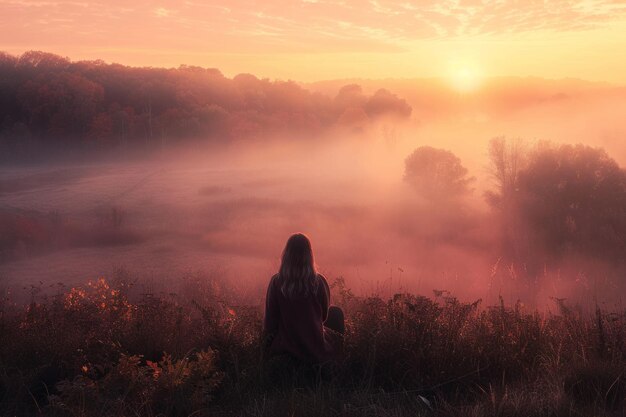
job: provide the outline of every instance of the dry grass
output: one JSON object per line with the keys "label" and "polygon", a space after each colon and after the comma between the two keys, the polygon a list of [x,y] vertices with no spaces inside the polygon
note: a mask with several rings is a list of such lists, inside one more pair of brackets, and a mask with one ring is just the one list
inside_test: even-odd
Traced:
{"label": "dry grass", "polygon": [[[286,367],[286,362],[261,361],[259,338],[262,314],[260,306],[238,306],[237,297],[218,281],[196,276],[183,277],[185,285],[179,294],[138,294],[124,273],[111,280],[99,279],[82,288],[60,289],[56,295],[41,296],[35,293],[29,306],[19,306],[4,296],[0,310],[0,411],[1,415],[146,416],[230,415],[234,416],[327,415],[356,416],[626,416],[626,313],[598,311],[594,317],[566,310],[557,315],[523,310],[521,306],[481,307],[480,302],[464,303],[442,294],[431,298],[401,293],[390,299],[355,297],[339,278],[333,285],[333,298],[347,312],[345,359],[339,366],[316,369]],[[283,377],[276,381],[277,368]]]}
{"label": "dry grass", "polygon": [[73,247],[94,247],[121,246],[142,243],[149,237],[125,223],[125,212],[121,207],[105,205],[95,210],[90,221],[77,222],[55,211],[44,213],[33,210],[14,210],[0,209],[0,262],[18,259],[31,255],[35,255]]}

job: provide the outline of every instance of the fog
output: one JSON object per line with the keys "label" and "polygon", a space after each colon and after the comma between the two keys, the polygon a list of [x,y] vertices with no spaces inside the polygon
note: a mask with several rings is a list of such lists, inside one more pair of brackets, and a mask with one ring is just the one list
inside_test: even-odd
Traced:
{"label": "fog", "polygon": [[[314,139],[300,140],[292,134],[215,146],[193,144],[163,149],[148,156],[56,161],[26,165],[4,164],[0,169],[0,214],[5,233],[0,260],[0,285],[26,297],[31,284],[48,288],[60,282],[70,287],[101,276],[111,277],[122,269],[148,289],[175,290],[178,278],[190,273],[220,277],[250,300],[260,300],[270,276],[277,270],[281,249],[291,233],[304,231],[312,240],[318,268],[330,281],[342,276],[354,293],[365,295],[410,291],[432,296],[434,290],[445,290],[462,299],[497,302],[499,295],[508,302],[520,301],[536,307],[555,307],[550,297],[567,298],[586,307],[595,302],[619,303],[624,286],[624,270],[598,259],[563,258],[533,276],[524,276],[523,268],[504,262],[499,246],[499,214],[485,202],[484,193],[494,187],[487,155],[489,140],[495,137],[522,138],[530,145],[540,140],[602,147],[622,167],[626,166],[626,125],[622,117],[626,96],[620,89],[604,86],[570,87],[559,96],[545,86],[545,95],[551,99],[505,100],[498,91],[464,96],[432,91],[433,100],[416,96],[409,81],[392,85],[391,91],[409,102],[414,109],[410,120],[385,120],[333,129]],[[471,192],[458,198],[433,202],[416,192],[403,178],[407,156],[418,147],[425,145],[454,152],[472,177]],[[330,94],[334,85],[311,87]]]}

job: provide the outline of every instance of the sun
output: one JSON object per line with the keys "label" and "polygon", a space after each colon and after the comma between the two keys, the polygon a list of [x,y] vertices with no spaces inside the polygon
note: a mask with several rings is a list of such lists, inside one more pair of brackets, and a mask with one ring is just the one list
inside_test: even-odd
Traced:
{"label": "sun", "polygon": [[449,80],[452,88],[458,92],[464,94],[474,92],[480,88],[482,81],[482,77],[477,68],[467,65],[457,66],[450,71]]}

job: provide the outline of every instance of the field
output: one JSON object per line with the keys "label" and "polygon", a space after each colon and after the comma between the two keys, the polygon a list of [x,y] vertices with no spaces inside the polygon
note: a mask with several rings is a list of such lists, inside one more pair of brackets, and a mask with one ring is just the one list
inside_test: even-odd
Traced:
{"label": "field", "polygon": [[[583,274],[575,261],[527,281],[528,274],[497,259],[498,247],[492,213],[477,194],[448,210],[422,202],[403,182],[397,168],[382,177],[376,167],[367,170],[369,155],[354,155],[352,165],[311,174],[310,166],[290,164],[286,157],[269,169],[260,169],[267,156],[230,152],[196,160],[188,157],[135,161],[4,168],[0,191],[0,266],[2,297],[0,308],[0,415],[145,416],[278,416],[282,415],[403,416],[620,416],[626,414],[626,312],[620,300],[619,268],[606,274]],[[324,272],[332,283],[332,302],[346,311],[347,323],[343,361],[319,368],[298,368],[284,358],[264,358],[260,339],[265,285],[276,267],[283,240],[296,226],[312,231],[313,241]],[[325,151],[310,163],[332,156],[341,161],[341,153]]]}
{"label": "field", "polygon": [[[521,1],[268,0],[264,1],[6,1],[0,5],[0,417],[200,417],[204,416],[487,417],[626,417],[626,54],[626,1],[609,0]],[[336,361],[311,365],[269,351],[323,358],[321,333],[325,312],[329,328],[342,328],[333,305],[342,308],[347,322]],[[318,273],[330,283],[330,301],[319,289]]]}
{"label": "field", "polygon": [[[486,119],[450,115],[426,124],[416,119],[396,129],[380,123],[352,133],[341,129],[316,139],[274,138],[218,146],[192,141],[182,146],[123,148],[78,159],[70,153],[20,165],[15,160],[0,167],[0,414],[10,416],[198,416],[209,415],[282,416],[332,415],[353,416],[626,416],[626,311],[623,304],[626,176],[618,164],[624,161],[621,118],[611,112],[604,123],[587,122],[603,112],[605,100],[590,114],[582,101],[539,103],[493,123]],[[263,357],[260,338],[265,290],[287,236],[300,230],[311,237],[320,272],[333,283],[332,302],[346,311],[347,329],[342,363],[316,368],[298,368],[284,359]],[[510,188],[491,152],[501,142],[506,163],[519,139],[491,139],[504,130],[529,136],[523,169]],[[536,140],[549,124],[552,146]],[[445,161],[442,177],[435,166]]]}
{"label": "field", "polygon": [[110,279],[101,278],[81,287],[67,288],[60,286],[49,296],[33,287],[31,302],[24,307],[12,302],[10,294],[3,294],[0,321],[0,411],[1,415],[142,416],[218,416],[338,415],[346,416],[618,416],[626,414],[626,315],[623,310],[610,312],[598,308],[594,314],[581,313],[561,300],[555,300],[558,313],[540,313],[517,305],[484,306],[480,300],[468,304],[441,292],[428,297],[403,293],[390,298],[355,296],[340,278],[332,280],[333,301],[348,313],[343,362],[321,368],[295,368],[282,358],[263,359],[260,338],[262,306],[238,304],[238,295],[218,278],[191,274],[180,278],[181,286],[178,293],[141,293],[127,272],[119,271]]}
{"label": "field", "polygon": [[[300,151],[270,147],[223,151],[193,159],[187,155],[137,160],[2,167],[0,185],[0,286],[13,288],[14,294],[31,285],[49,285],[61,282],[69,286],[83,284],[86,279],[109,276],[119,268],[127,269],[144,284],[161,289],[176,285],[176,277],[189,271],[214,271],[236,287],[254,296],[262,294],[267,281],[273,273],[285,239],[293,231],[302,230],[311,234],[323,273],[343,276],[357,292],[377,291],[377,281],[386,281],[392,275],[394,288],[430,291],[432,286],[461,291],[471,288],[477,294],[486,294],[487,281],[477,279],[480,271],[488,271],[497,258],[486,249],[494,244],[480,211],[460,208],[450,212],[433,211],[418,200],[414,192],[402,182],[404,152],[386,151],[395,166],[384,177],[372,163],[374,158],[370,149],[354,150],[354,143],[349,143],[309,153],[312,160],[306,164],[290,160]],[[466,282],[456,283],[456,276],[467,270],[477,270]],[[310,171],[317,164],[327,164],[333,168]],[[347,151],[352,153],[346,166],[341,161]],[[436,259],[448,258],[444,270]],[[275,161],[268,168],[266,160]]]}

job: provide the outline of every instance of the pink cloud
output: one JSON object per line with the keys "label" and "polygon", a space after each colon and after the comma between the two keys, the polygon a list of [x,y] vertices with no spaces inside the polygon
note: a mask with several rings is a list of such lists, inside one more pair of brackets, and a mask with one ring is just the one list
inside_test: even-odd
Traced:
{"label": "pink cloud", "polygon": [[219,0],[210,2],[165,0],[158,2],[139,0],[133,3],[117,0],[105,2],[8,0],[0,3],[0,16],[4,17],[0,30],[0,50],[25,48],[52,49],[60,45],[78,48],[178,51],[183,50],[201,53],[265,53],[400,52],[407,41],[483,34],[494,35],[545,29],[556,31],[583,30],[604,25],[611,21],[626,18],[626,6],[621,2],[600,0],[590,1],[516,1],[500,3],[478,0],[425,0],[410,2],[393,0],[332,2],[323,0],[292,1],[280,0],[261,2],[246,0],[233,1]]}

